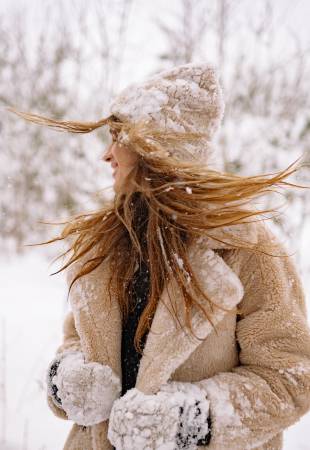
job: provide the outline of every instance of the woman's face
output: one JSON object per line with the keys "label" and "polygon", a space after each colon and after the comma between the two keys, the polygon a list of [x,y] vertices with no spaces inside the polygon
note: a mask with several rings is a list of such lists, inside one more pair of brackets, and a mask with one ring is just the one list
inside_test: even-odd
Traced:
{"label": "woman's face", "polygon": [[113,174],[114,179],[114,183],[113,188],[116,193],[122,185],[124,190],[127,186],[123,186],[123,182],[125,178],[135,166],[138,159],[138,154],[134,152],[128,147],[120,144],[114,141],[113,141],[108,147],[102,158],[103,161],[110,162],[112,168],[114,169]]}

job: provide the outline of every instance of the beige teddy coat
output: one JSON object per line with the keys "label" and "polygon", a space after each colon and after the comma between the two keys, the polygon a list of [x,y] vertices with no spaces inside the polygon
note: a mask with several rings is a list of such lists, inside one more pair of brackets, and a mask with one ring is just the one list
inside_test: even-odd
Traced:
{"label": "beige teddy coat", "polygon": [[[206,337],[205,341],[196,339],[181,330],[164,305],[168,288],[174,293],[172,297],[179,311],[183,311],[177,287],[169,280],[162,293],[151,327],[140,363],[136,387],[147,394],[156,393],[162,384],[170,380],[194,382],[203,388],[210,403],[210,413],[212,421],[212,437],[209,446],[198,446],[211,450],[260,449],[277,450],[282,448],[283,430],[294,423],[310,409],[310,331],[307,323],[304,293],[292,256],[274,257],[263,254],[255,254],[248,250],[232,249],[233,236],[240,236],[249,240],[254,244],[264,238],[269,240],[269,253],[281,255],[287,250],[264,221],[213,230],[213,236],[227,241],[226,245],[211,238],[199,238],[193,243],[189,253],[193,269],[207,292],[215,301],[220,298],[227,312],[217,308],[211,313],[216,332],[197,308],[193,317],[193,329],[197,337]],[[73,285],[70,295],[71,312],[67,313],[63,327],[64,334],[63,341],[56,353],[69,348],[82,350],[88,360],[108,364],[121,378],[121,321],[119,307],[115,301],[110,308],[104,305],[109,267],[108,260],[91,273],[80,279]],[[108,420],[93,426],[84,427],[74,423],[64,445],[64,450],[111,450],[112,446],[107,437]],[[206,252],[211,248],[224,260],[243,287],[242,297],[236,297],[234,287],[225,282],[225,277],[215,276],[206,265]],[[64,411],[58,408],[47,394],[48,405],[56,416],[68,420]],[[76,263],[68,270],[67,281],[71,281],[80,263]],[[235,304],[242,308],[242,315],[237,317]],[[207,290],[210,282],[217,287],[211,292]],[[226,301],[228,297],[235,298],[233,302]],[[226,239],[229,231],[232,240]]]}

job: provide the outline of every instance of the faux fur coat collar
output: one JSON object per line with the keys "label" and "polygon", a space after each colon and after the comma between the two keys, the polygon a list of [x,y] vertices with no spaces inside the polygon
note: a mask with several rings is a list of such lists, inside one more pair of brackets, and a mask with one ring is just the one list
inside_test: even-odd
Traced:
{"label": "faux fur coat collar", "polygon": [[[220,240],[199,237],[189,249],[189,258],[196,275],[208,295],[220,307],[208,311],[217,330],[204,317],[198,308],[194,312],[192,321],[193,333],[204,341],[197,339],[182,330],[168,310],[169,294],[182,319],[184,315],[182,299],[178,287],[170,280],[164,288],[157,307],[139,366],[136,387],[146,394],[156,393],[162,384],[170,380],[188,381],[196,383],[203,387],[209,399],[213,426],[212,438],[208,449],[213,450],[257,448],[275,450],[282,448],[282,431],[301,417],[310,407],[310,332],[307,324],[304,294],[300,280],[291,257],[280,258],[254,254],[247,250],[234,250],[233,243],[241,237],[254,245],[261,239],[268,239],[270,252],[283,255],[284,248],[274,236],[265,224],[258,222],[213,230],[212,236]],[[118,304],[112,301],[110,309],[105,303],[109,266],[107,262],[73,284],[70,296],[71,311],[67,316],[64,326],[64,339],[57,352],[70,348],[83,350],[88,361],[95,361],[109,365],[121,378],[121,319]],[[112,446],[107,438],[108,421],[85,428],[74,423],[63,450],[110,450]],[[67,420],[66,414],[55,406],[48,396],[48,404],[57,416]],[[79,261],[68,272],[68,284],[83,261]],[[237,304],[243,312],[238,322],[236,312]],[[210,257],[215,250],[219,265]]]}

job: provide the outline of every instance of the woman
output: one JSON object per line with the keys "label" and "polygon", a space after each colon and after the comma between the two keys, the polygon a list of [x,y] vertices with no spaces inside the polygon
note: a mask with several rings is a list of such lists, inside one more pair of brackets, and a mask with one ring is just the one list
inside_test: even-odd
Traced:
{"label": "woman", "polygon": [[47,372],[49,405],[56,416],[75,421],[64,446],[64,450],[119,450],[200,448],[219,449],[282,449],[283,429],[293,424],[310,409],[310,333],[307,321],[303,288],[292,259],[263,220],[246,220],[267,212],[252,209],[251,200],[279,186],[290,185],[284,179],[297,169],[289,168],[272,176],[267,175],[244,177],[222,172],[212,142],[224,112],[222,92],[215,69],[207,64],[186,64],[157,74],[142,83],[132,85],[122,91],[112,103],[109,116],[97,122],[58,121],[31,114],[14,111],[28,120],[70,132],[87,133],[107,124],[114,139],[102,158],[114,168],[114,199],[97,211],[78,215],[67,222],[59,239],[68,239],[71,256],[61,270],[66,268],[71,308],[63,325],[64,337]]}

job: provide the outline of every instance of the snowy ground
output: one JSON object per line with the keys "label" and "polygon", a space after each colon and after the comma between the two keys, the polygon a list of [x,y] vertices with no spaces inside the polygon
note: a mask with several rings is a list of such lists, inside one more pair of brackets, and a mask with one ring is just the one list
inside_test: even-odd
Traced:
{"label": "snowy ground", "polygon": [[[0,315],[0,356],[2,365],[4,348],[6,380],[6,394],[7,398],[6,415],[6,436],[7,448],[11,450],[59,450],[63,448],[63,444],[72,423],[56,418],[47,407],[45,396],[45,370],[61,338],[61,329],[63,317],[66,310],[65,296],[66,290],[64,276],[60,274],[50,277],[49,274],[57,270],[60,265],[54,264],[50,268],[37,249],[27,256],[10,261],[0,259],[0,278],[1,292]],[[310,413],[296,425],[290,428],[285,434],[285,450],[310,450],[309,430],[310,426]],[[3,412],[2,405],[0,401],[0,419]]]}

